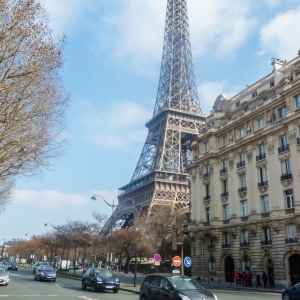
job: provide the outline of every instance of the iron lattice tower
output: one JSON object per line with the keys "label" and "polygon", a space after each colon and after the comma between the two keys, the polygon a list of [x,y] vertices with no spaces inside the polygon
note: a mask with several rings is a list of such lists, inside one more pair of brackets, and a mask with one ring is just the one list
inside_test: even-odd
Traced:
{"label": "iron lattice tower", "polygon": [[202,114],[195,79],[192,57],[189,28],[187,4],[187,0],[168,0],[165,27],[162,61],[157,96],[152,119],[145,124],[149,131],[140,157],[130,183],[119,189],[119,205],[113,214],[106,227],[107,233],[113,221],[127,214],[133,216],[142,211],[150,212],[155,205],[168,205],[182,213],[188,212],[189,206],[189,177],[185,170],[189,160],[189,154],[188,145],[197,135],[201,126],[205,122],[205,118]]}

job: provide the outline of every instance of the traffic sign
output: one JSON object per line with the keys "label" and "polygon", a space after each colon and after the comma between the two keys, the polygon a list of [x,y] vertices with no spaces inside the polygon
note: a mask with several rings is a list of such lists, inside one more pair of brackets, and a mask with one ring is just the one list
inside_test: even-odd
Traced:
{"label": "traffic sign", "polygon": [[155,266],[159,266],[160,264],[160,262],[155,262]]}
{"label": "traffic sign", "polygon": [[182,266],[181,265],[182,262],[180,257],[179,256],[175,256],[173,259],[173,265],[176,267]]}
{"label": "traffic sign", "polygon": [[161,261],[161,257],[160,254],[155,254],[154,257],[154,261],[156,262],[160,262]]}
{"label": "traffic sign", "polygon": [[191,258],[189,257],[185,257],[184,261],[184,265],[187,267],[190,267],[192,263]]}

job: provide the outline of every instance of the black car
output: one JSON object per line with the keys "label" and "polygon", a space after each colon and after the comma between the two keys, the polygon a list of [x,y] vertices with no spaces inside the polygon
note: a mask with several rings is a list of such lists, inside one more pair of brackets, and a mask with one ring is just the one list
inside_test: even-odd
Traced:
{"label": "black car", "polygon": [[48,263],[44,262],[36,262],[33,269],[33,273],[35,273],[37,268],[42,265],[50,265]]}
{"label": "black car", "polygon": [[115,293],[117,293],[119,289],[119,284],[120,286],[119,279],[114,275],[113,275],[111,271],[105,268],[88,268],[86,272],[83,274],[82,283],[82,289],[86,289],[86,286],[91,287],[92,291],[101,290],[111,290]]}
{"label": "black car", "polygon": [[42,265],[38,266],[35,272],[35,276],[34,280],[39,280],[39,281],[43,280],[47,280],[55,282],[56,280],[56,273],[53,267],[49,265]]}
{"label": "black car", "polygon": [[217,297],[213,293],[206,289],[197,281],[189,277],[185,276],[178,275],[156,274],[146,275],[140,287],[139,300],[158,300],[162,299],[185,300],[217,300]]}
{"label": "black car", "polygon": [[296,284],[290,288],[287,288],[283,290],[282,295],[282,299],[285,300],[293,300],[300,299],[300,283],[298,283]]}
{"label": "black car", "polygon": [[10,262],[8,265],[7,269],[10,270],[16,270],[17,272],[18,268],[18,264],[15,262]]}

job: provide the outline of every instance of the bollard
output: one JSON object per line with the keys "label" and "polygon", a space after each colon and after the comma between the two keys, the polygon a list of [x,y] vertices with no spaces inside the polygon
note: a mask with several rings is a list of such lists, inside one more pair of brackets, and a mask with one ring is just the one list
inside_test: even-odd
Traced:
{"label": "bollard", "polygon": [[220,278],[218,278],[218,281],[220,287]]}

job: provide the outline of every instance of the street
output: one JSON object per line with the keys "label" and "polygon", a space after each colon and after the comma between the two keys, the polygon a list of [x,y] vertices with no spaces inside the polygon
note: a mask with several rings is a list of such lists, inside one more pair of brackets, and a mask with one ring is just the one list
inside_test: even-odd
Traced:
{"label": "street", "polygon": [[[40,282],[34,281],[32,270],[20,268],[18,271],[10,271],[10,282],[8,286],[0,286],[0,298],[3,298],[11,300],[18,299],[45,299],[49,298],[66,299],[107,300],[137,300],[139,299],[138,295],[130,292],[120,290],[119,293],[115,294],[111,292],[99,292],[93,293],[90,289],[82,290],[80,281],[62,277],[58,277],[55,283],[51,282]],[[219,300],[231,300],[235,299],[252,300],[281,300],[281,295],[270,292],[244,291],[235,291],[223,290],[216,288],[210,289],[215,293]],[[120,281],[123,283],[132,283],[132,277],[120,276]],[[139,278],[138,283],[143,279]]]}

